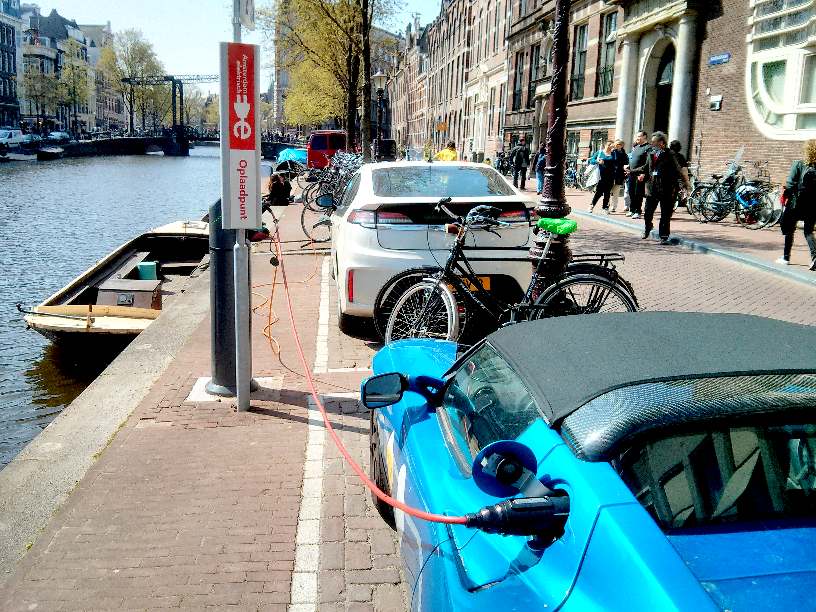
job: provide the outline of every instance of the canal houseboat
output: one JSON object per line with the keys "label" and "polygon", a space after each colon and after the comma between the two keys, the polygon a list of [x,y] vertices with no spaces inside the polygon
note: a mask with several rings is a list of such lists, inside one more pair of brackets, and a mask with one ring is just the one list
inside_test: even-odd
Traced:
{"label": "canal houseboat", "polygon": [[164,302],[186,287],[185,279],[199,269],[209,252],[208,224],[202,221],[194,222],[176,222],[157,228],[139,236],[122,245],[40,304],[30,310],[20,309],[24,313],[27,326],[51,340],[64,344],[78,342],[85,346],[91,341],[126,344],[145,329],[159,316]]}

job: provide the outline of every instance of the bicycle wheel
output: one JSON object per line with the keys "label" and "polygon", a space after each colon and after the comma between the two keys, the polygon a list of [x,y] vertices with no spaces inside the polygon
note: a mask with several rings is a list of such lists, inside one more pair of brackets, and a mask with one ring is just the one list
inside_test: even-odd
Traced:
{"label": "bicycle wheel", "polygon": [[328,217],[328,211],[324,209],[315,210],[307,206],[304,206],[301,213],[301,226],[305,235],[313,242],[317,243],[321,243],[329,241],[331,237],[331,227],[326,224],[320,224],[321,221],[325,221]]}
{"label": "bicycle wheel", "polygon": [[531,311],[530,318],[534,319],[581,314],[619,312],[634,312],[638,309],[634,297],[619,283],[610,282],[607,278],[592,274],[582,274],[563,278],[546,289],[536,301],[537,308]]}
{"label": "bicycle wheel", "polygon": [[745,207],[738,204],[736,214],[737,220],[742,226],[752,230],[756,230],[764,228],[773,222],[775,217],[774,205],[769,193],[764,193],[760,199],[752,205]]}
{"label": "bicycle wheel", "polygon": [[459,333],[459,318],[456,300],[449,288],[442,281],[421,281],[404,292],[397,302],[389,318],[384,339],[386,344],[403,338],[430,338],[442,340],[457,340]]}
{"label": "bicycle wheel", "polygon": [[379,336],[384,339],[389,318],[398,300],[408,288],[438,273],[440,269],[430,268],[412,268],[395,275],[384,284],[378,293],[374,303],[373,311],[375,328]]}
{"label": "bicycle wheel", "polygon": [[734,209],[733,197],[725,190],[713,187],[707,191],[703,200],[702,215],[706,222],[719,222],[726,218]]}
{"label": "bicycle wheel", "polygon": [[705,199],[707,191],[711,189],[711,185],[705,184],[696,185],[687,198],[686,205],[688,212],[700,222],[704,222],[704,218],[702,213],[703,209],[703,203]]}

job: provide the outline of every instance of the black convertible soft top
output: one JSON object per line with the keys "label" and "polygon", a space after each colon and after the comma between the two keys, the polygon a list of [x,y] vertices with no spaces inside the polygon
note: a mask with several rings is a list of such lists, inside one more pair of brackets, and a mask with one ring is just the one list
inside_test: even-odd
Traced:
{"label": "black convertible soft top", "polygon": [[751,315],[668,312],[638,312],[559,317],[515,324],[502,328],[489,336],[486,341],[497,350],[523,378],[549,423],[554,425],[600,395],[619,388],[653,382],[748,375],[816,373],[816,327],[790,323]]}

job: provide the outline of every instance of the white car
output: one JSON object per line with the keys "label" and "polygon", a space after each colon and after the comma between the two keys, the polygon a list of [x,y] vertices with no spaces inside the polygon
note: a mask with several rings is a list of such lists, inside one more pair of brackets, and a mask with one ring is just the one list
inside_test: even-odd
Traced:
{"label": "white car", "polygon": [[467,162],[416,162],[365,164],[350,180],[331,218],[332,230],[331,254],[338,293],[337,299],[341,329],[347,327],[355,317],[373,318],[375,301],[380,290],[395,275],[407,269],[444,266],[454,236],[445,232],[445,224],[451,220],[435,208],[441,198],[452,197],[447,207],[461,216],[476,205],[487,204],[502,209],[500,219],[511,225],[497,229],[497,235],[482,231],[474,232],[468,239],[467,255],[476,273],[482,277],[485,288],[502,294],[504,299],[520,298],[528,286],[531,275],[531,265],[527,259],[527,252],[531,239],[531,208],[535,203],[511,186],[503,176],[487,165]]}
{"label": "white car", "polygon": [[23,140],[24,133],[18,129],[0,128],[0,143],[11,147],[20,144]]}

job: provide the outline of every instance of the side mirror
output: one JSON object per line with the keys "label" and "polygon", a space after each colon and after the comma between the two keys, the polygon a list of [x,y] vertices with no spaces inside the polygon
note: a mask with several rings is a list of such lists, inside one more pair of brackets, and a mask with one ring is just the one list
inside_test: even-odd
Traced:
{"label": "side mirror", "polygon": [[399,373],[388,373],[374,376],[373,376],[364,381],[362,385],[361,392],[362,403],[368,408],[374,409],[389,406],[399,402],[402,398],[404,391],[408,389],[408,379],[403,375]]}
{"label": "side mirror", "polygon": [[315,201],[317,205],[322,208],[331,208],[335,206],[334,197],[330,194],[324,194],[317,197]]}

